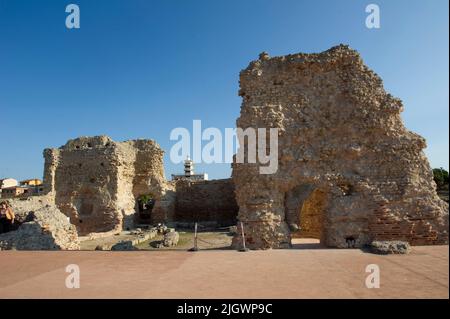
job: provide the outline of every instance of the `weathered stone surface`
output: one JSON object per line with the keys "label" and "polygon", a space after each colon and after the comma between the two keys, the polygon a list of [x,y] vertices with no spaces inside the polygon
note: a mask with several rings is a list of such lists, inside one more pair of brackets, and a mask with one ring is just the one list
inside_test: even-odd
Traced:
{"label": "weathered stone surface", "polygon": [[411,248],[408,242],[402,241],[374,241],[370,244],[370,248],[371,252],[378,254],[406,254],[410,253],[411,249]]}
{"label": "weathered stone surface", "polygon": [[111,250],[112,246],[107,244],[103,244],[101,245],[97,245],[95,249],[95,250],[100,251],[107,251]]}
{"label": "weathered stone surface", "polygon": [[169,231],[171,232],[166,232],[164,235],[163,246],[168,247],[176,246],[178,244],[179,238],[179,233],[175,231]]}
{"label": "weathered stone surface", "polygon": [[159,223],[155,228],[157,232],[157,233],[162,234],[164,234],[168,228],[166,225]]}
{"label": "weathered stone surface", "polygon": [[168,181],[164,185],[162,194],[159,200],[157,200],[154,207],[152,211],[152,223],[154,224],[159,223],[163,223],[174,220],[175,209],[176,197],[176,188],[174,183]]}
{"label": "weathered stone surface", "polygon": [[111,250],[116,251],[129,251],[136,250],[138,249],[134,247],[132,241],[122,241],[116,244],[111,247]]}
{"label": "weathered stone surface", "polygon": [[157,143],[152,140],[134,140],[123,142],[115,142],[105,135],[95,137],[82,137],[70,140],[63,146],[58,149],[46,149],[44,153],[45,161],[44,182],[50,195],[54,197],[56,205],[65,214],[70,217],[71,222],[77,227],[80,235],[103,232],[119,232],[123,229],[132,229],[139,196],[151,194],[156,200],[154,210],[168,218],[174,214],[166,211],[173,208],[173,198],[166,194],[170,188],[165,181],[163,165],[163,152]]}
{"label": "weathered stone surface", "polygon": [[38,197],[31,197],[24,200],[11,200],[9,201],[16,216],[16,223],[20,225],[17,230],[6,233],[0,235],[0,250],[16,249],[17,250],[79,250],[79,242],[75,226],[70,223],[65,215],[61,213],[48,197],[44,196]]}
{"label": "weathered stone surface", "polygon": [[165,234],[171,232],[175,232],[175,228],[171,228],[167,227],[164,231],[163,233]]}
{"label": "weathered stone surface", "polygon": [[146,232],[148,235],[150,239],[152,239],[157,236],[158,232],[156,228],[152,228]]}
{"label": "weathered stone surface", "polygon": [[[322,244],[333,247],[361,247],[375,240],[403,240],[413,245],[448,244],[448,205],[437,197],[431,168],[423,152],[426,144],[423,138],[405,128],[400,117],[403,106],[400,100],[385,92],[380,78],[364,64],[358,53],[346,46],[341,45],[319,54],[296,54],[271,58],[265,53],[240,73],[240,94],[243,99],[240,117],[237,121],[238,128],[278,128],[278,171],[273,174],[259,174],[260,163],[234,163],[232,173],[239,210],[238,219],[244,223],[247,246],[254,249],[290,247],[291,229],[299,228],[295,235],[320,237]],[[242,246],[239,226],[233,242],[235,246]]]}
{"label": "weathered stone surface", "polygon": [[141,228],[137,228],[130,231],[131,236],[132,235],[140,235],[144,233]]}

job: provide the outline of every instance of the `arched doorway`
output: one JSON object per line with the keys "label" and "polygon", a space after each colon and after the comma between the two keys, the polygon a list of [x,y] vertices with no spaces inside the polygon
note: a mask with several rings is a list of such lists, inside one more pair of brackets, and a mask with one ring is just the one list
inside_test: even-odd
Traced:
{"label": "arched doorway", "polygon": [[286,219],[290,227],[291,233],[291,243],[293,248],[315,248],[324,247],[326,210],[327,200],[327,195],[326,191],[311,184],[304,184],[295,188],[286,194]]}
{"label": "arched doorway", "polygon": [[299,229],[297,233],[299,238],[311,238],[320,240],[322,239],[323,227],[324,213],[326,194],[325,192],[319,189],[315,189],[306,199],[298,208],[299,220]]}
{"label": "arched doorway", "polygon": [[139,195],[136,201],[137,209],[136,208],[137,216],[137,223],[140,224],[151,224],[152,222],[152,212],[155,205],[156,200],[152,194]]}

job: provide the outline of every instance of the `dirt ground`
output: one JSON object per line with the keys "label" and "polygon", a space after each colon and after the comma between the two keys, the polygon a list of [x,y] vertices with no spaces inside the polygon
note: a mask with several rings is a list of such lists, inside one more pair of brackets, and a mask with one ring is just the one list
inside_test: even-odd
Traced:
{"label": "dirt ground", "polygon": [[[230,249],[232,239],[232,235],[228,232],[199,232],[197,236],[197,245],[198,249],[202,250],[217,249]],[[163,239],[163,235],[159,235],[152,239],[134,246],[140,250],[182,250],[186,251],[194,246],[194,233],[190,231],[178,231],[179,235],[179,241],[177,246],[173,247],[155,248],[155,244]]]}
{"label": "dirt ground", "polygon": [[[316,243],[297,242],[294,247],[298,249],[239,252],[232,250],[205,250],[196,252],[178,251],[138,251],[122,252],[100,251],[60,251],[48,252],[0,251],[0,298],[449,298],[449,246],[431,246],[413,247],[412,254],[383,256],[366,253],[356,249],[323,249]],[[367,275],[366,266],[370,264],[377,264],[380,270],[380,288],[368,289],[365,284]],[[68,274],[65,267],[70,264],[77,264],[80,270],[80,288],[68,289],[65,284]]]}
{"label": "dirt ground", "polygon": [[80,243],[80,249],[83,250],[95,250],[97,246],[102,245],[109,245],[111,246],[121,241],[132,240],[138,237],[135,235],[131,235],[127,233],[121,233],[123,234],[119,234],[107,237],[94,239],[82,240]]}
{"label": "dirt ground", "polygon": [[[197,247],[202,250],[211,249],[230,249],[232,238],[232,234],[227,231],[207,231],[203,232],[199,232],[197,238]],[[134,246],[140,250],[179,250],[186,251],[194,246],[194,232],[190,230],[177,230],[179,234],[179,241],[177,246],[171,247],[155,248],[156,244],[163,239],[163,235],[159,233],[156,237],[136,245]],[[133,235],[128,232],[123,232],[123,233],[107,237],[91,239],[83,238],[80,244],[80,249],[83,250],[90,251],[95,250],[97,246],[103,246],[101,245],[111,246],[121,241],[133,240],[138,238],[138,235]]]}

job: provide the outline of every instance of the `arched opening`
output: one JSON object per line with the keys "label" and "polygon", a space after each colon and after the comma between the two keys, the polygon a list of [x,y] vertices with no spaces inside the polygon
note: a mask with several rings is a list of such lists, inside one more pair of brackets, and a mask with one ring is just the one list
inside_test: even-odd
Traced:
{"label": "arched opening", "polygon": [[138,196],[138,197],[136,201],[137,209],[136,207],[137,217],[137,223],[140,224],[151,224],[152,222],[152,212],[155,205],[156,201],[153,195],[151,194],[145,194]]}
{"label": "arched opening", "polygon": [[291,243],[293,248],[319,248],[324,247],[325,229],[324,225],[325,221],[325,212],[327,200],[327,194],[325,190],[318,188],[315,185],[305,184],[299,186],[286,194],[286,217],[290,227],[291,233]]}

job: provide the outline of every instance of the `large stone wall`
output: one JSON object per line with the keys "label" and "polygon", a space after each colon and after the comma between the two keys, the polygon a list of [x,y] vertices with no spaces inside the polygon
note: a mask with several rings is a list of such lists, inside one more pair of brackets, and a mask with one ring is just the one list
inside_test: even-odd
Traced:
{"label": "large stone wall", "polygon": [[222,180],[200,181],[196,181],[192,182],[187,180],[179,180],[176,184],[176,200],[174,221],[181,222],[215,222],[219,225],[230,225],[236,222],[237,213],[239,209],[235,200],[234,187],[231,179],[220,179]]}
{"label": "large stone wall", "polygon": [[89,233],[110,232],[116,232],[132,226],[136,205],[136,200],[140,195],[152,194],[157,201],[154,211],[164,210],[164,214],[171,214],[165,210],[172,208],[165,201],[166,193],[163,163],[163,152],[157,143],[152,140],[134,140],[123,142],[115,142],[106,136],[82,137],[68,141],[65,145],[57,149],[45,149],[44,154],[45,159],[44,180],[48,194],[53,197],[56,204],[61,211],[70,218],[71,223],[77,226],[79,234],[84,235]]}
{"label": "large stone wall", "polygon": [[[282,248],[290,246],[291,232],[304,228],[305,218],[310,220],[314,234],[320,234],[321,240],[327,246],[346,247],[351,243],[358,248],[374,240],[404,240],[416,245],[448,243],[448,205],[437,196],[430,166],[423,152],[426,144],[423,138],[405,128],[400,117],[403,106],[400,100],[385,92],[380,78],[365,65],[356,51],[342,45],[318,54],[296,54],[271,58],[265,52],[240,73],[240,95],[243,99],[240,117],[237,121],[238,128],[278,128],[278,171],[273,174],[260,174],[258,163],[234,163],[233,170],[237,201],[240,208],[238,217],[244,224],[249,248]],[[239,233],[234,240],[235,247],[242,243]]]}

